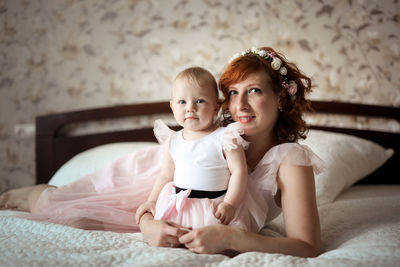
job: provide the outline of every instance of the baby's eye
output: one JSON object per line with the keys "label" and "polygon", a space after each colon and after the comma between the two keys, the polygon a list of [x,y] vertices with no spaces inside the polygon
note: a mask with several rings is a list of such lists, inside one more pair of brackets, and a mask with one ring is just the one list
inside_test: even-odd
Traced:
{"label": "baby's eye", "polygon": [[184,100],[178,100],[178,102],[176,103],[181,104],[186,104],[186,101]]}
{"label": "baby's eye", "polygon": [[228,93],[229,96],[236,95],[237,93],[237,91],[235,90],[230,90]]}
{"label": "baby's eye", "polygon": [[196,102],[197,104],[202,103],[206,102],[205,101],[204,99],[200,99],[196,100]]}
{"label": "baby's eye", "polygon": [[261,89],[257,88],[251,88],[249,91],[249,93],[260,93],[263,91]]}

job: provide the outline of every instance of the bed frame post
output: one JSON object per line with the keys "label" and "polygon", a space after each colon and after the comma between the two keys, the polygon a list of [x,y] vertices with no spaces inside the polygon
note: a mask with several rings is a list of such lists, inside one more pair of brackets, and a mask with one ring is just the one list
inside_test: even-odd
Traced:
{"label": "bed frame post", "polygon": [[56,131],[55,130],[54,125],[56,125],[54,117],[40,116],[36,118],[36,137],[35,135],[36,142],[35,146],[36,164],[36,183],[39,184],[48,182],[48,178],[53,174],[55,166],[54,165],[54,160],[47,160],[50,159],[54,159],[55,155],[54,139]]}

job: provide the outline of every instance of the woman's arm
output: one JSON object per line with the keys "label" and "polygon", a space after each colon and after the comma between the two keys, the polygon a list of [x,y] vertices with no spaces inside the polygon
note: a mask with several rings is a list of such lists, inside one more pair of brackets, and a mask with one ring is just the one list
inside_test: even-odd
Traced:
{"label": "woman's arm", "polygon": [[[315,184],[313,170],[311,166],[281,165],[279,170],[277,179],[278,187],[281,192],[281,202],[285,225],[286,235],[293,243],[295,251],[289,251],[305,257],[318,256],[320,253],[320,225],[317,207]],[[291,247],[287,246],[288,250]]]}
{"label": "woman's arm", "polygon": [[311,167],[282,165],[279,170],[277,180],[279,188],[281,192],[281,200],[286,232],[287,237],[269,237],[228,226],[222,225],[213,225],[194,230],[189,233],[182,236],[179,240],[187,246],[191,251],[199,253],[217,253],[227,250],[234,250],[240,252],[256,251],[289,255],[304,257],[314,257],[319,255],[320,251],[320,228],[315,195],[315,189],[313,172]]}

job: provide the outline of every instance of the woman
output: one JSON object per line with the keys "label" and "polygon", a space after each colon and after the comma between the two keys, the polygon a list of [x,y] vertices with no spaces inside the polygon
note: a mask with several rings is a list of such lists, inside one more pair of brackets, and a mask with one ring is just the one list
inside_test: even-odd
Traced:
{"label": "woman", "polygon": [[320,228],[316,203],[313,171],[318,172],[321,167],[321,160],[308,149],[295,143],[298,139],[305,137],[306,126],[301,113],[310,107],[304,96],[311,91],[311,81],[283,57],[270,48],[265,48],[248,50],[232,60],[220,78],[219,85],[225,96],[226,122],[235,121],[242,123],[245,138],[251,143],[246,153],[249,174],[247,187],[252,194],[261,194],[268,204],[267,223],[283,211],[285,225],[286,237],[268,237],[220,224],[208,226],[190,231],[170,222],[154,220],[151,213],[145,213],[141,218],[139,226],[135,222],[135,212],[139,205],[145,201],[152,187],[154,179],[159,173],[161,164],[160,147],[151,147],[133,155],[121,159],[99,171],[82,178],[72,184],[58,188],[42,185],[12,190],[0,196],[0,208],[12,208],[33,212],[24,216],[32,219],[49,221],[86,229],[93,229],[129,232],[141,230],[144,239],[152,246],[185,246],[196,253],[216,253],[228,250],[240,252],[253,251],[260,251],[307,257],[317,256],[320,252]]}
{"label": "woman", "polygon": [[277,205],[276,212],[280,208],[283,213],[286,233],[286,237],[270,237],[223,225],[213,225],[187,232],[180,229],[178,225],[166,222],[153,220],[151,214],[145,214],[140,223],[140,228],[146,241],[153,246],[164,246],[169,243],[175,246],[183,244],[193,252],[202,253],[217,253],[227,250],[233,250],[238,252],[255,251],[284,254],[303,257],[317,257],[320,253],[320,227],[316,202],[313,169],[317,172],[321,169],[321,162],[314,154],[305,148],[298,149],[297,140],[305,137],[306,126],[302,118],[302,112],[310,109],[309,105],[304,96],[311,91],[311,80],[299,71],[295,65],[288,62],[270,47],[247,50],[232,60],[220,78],[219,85],[227,101],[225,108],[231,115],[227,120],[239,121],[243,125],[246,140],[250,142],[250,146],[246,153],[247,162],[250,174],[248,180],[260,178],[259,169],[272,168],[277,168],[277,172],[273,175],[277,188],[276,193],[266,197],[272,198],[270,209],[270,221],[274,216],[274,210],[271,206]]}

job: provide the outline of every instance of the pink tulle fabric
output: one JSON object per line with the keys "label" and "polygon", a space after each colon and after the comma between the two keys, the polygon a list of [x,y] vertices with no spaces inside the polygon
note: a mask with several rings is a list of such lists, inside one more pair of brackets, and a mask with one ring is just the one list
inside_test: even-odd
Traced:
{"label": "pink tulle fabric", "polygon": [[68,185],[57,188],[48,188],[41,194],[37,204],[37,213],[33,214],[26,214],[21,216],[29,219],[41,221],[46,221],[70,226],[83,229],[100,230],[108,230],[118,232],[138,232],[139,228],[135,221],[135,212],[139,205],[146,201],[156,178],[160,172],[162,157],[162,146],[156,145],[138,151],[127,156],[121,158],[102,169],[87,176],[83,177]]}
{"label": "pink tulle fabric", "polygon": [[[83,229],[104,230],[119,232],[138,232],[139,228],[135,221],[135,212],[139,205],[146,200],[160,171],[163,150],[162,146],[156,145],[137,151],[116,161],[100,170],[82,178],[70,184],[57,188],[48,188],[41,195],[37,204],[38,213],[32,214],[26,214],[19,216],[29,219],[63,224]],[[280,209],[274,206],[274,196],[277,190],[276,177],[280,164],[289,164],[305,166],[312,166],[316,174],[322,170],[322,162],[308,147],[293,143],[289,143],[276,146],[270,149],[254,170],[249,175],[248,183],[242,206],[247,209],[238,208],[237,217],[241,216],[245,213],[256,215],[250,221],[238,224],[235,218],[231,224],[240,227],[247,227],[252,231],[257,231],[267,222],[271,220],[280,213]],[[193,219],[187,218],[181,222],[195,227],[199,223],[214,223],[215,221],[211,215],[207,215],[205,209],[201,211],[196,210],[193,214],[198,214]],[[164,190],[170,190],[168,194],[159,194],[167,197],[176,189],[171,185]],[[219,199],[214,199],[214,205],[224,198],[220,197]],[[187,207],[198,207],[192,204]],[[209,207],[209,202],[203,205]],[[188,197],[186,201],[193,201]],[[200,217],[204,218],[202,222]]]}

